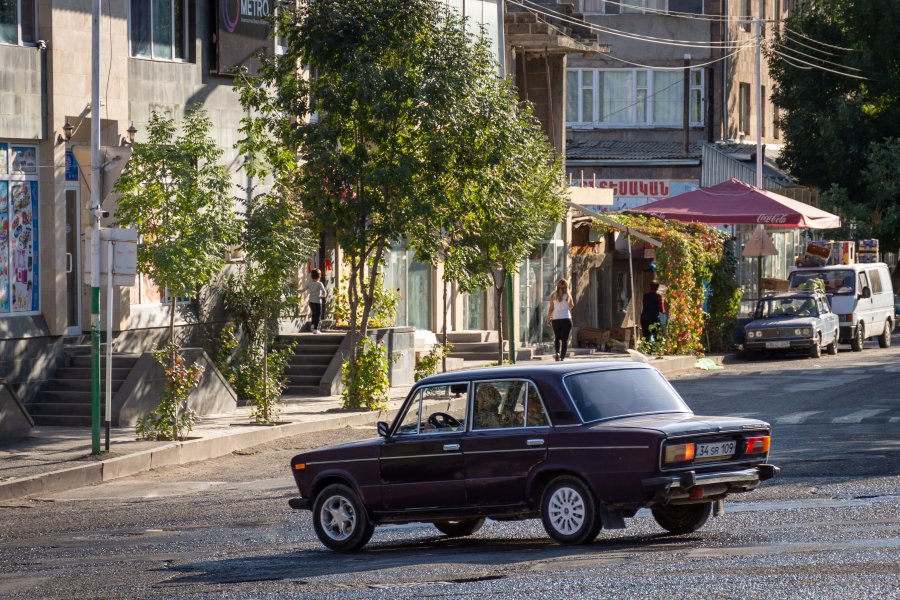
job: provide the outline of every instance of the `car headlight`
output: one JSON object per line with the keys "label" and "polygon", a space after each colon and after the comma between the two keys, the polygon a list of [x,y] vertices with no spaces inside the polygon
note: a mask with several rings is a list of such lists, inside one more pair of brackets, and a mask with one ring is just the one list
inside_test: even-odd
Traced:
{"label": "car headlight", "polygon": [[812,334],[812,329],[810,328],[804,328],[803,331],[803,335],[806,336],[811,336]]}

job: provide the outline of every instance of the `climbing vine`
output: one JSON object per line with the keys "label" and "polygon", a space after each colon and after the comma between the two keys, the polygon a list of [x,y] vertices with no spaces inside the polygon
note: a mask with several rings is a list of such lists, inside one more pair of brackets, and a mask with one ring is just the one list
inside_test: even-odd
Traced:
{"label": "climbing vine", "polygon": [[[661,242],[662,246],[655,249],[658,280],[666,286],[667,328],[663,350],[667,354],[692,354],[705,352],[704,333],[706,328],[709,349],[724,349],[728,342],[733,324],[739,308],[740,292],[735,281],[736,262],[727,233],[699,223],[684,223],[674,220],[666,220],[647,215],[627,213],[616,215],[616,221]],[[704,306],[706,285],[711,290],[705,313]],[[602,230],[610,230],[606,224],[596,221],[595,226]]]}

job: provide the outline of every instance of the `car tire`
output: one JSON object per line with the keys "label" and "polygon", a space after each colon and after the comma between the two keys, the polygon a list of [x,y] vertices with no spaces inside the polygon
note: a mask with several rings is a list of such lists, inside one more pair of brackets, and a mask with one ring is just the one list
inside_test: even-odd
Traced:
{"label": "car tire", "polygon": [[665,505],[652,508],[652,514],[657,523],[669,532],[678,535],[691,533],[697,531],[706,523],[712,512],[713,503],[697,503],[699,504],[675,505]]}
{"label": "car tire", "polygon": [[851,349],[855,352],[859,352],[863,350],[865,338],[864,329],[864,325],[861,321],[857,327],[855,336],[851,341]]}
{"label": "car tire", "polygon": [[468,519],[445,521],[437,521],[433,523],[436,528],[448,537],[463,537],[473,534],[482,528],[485,518],[476,518],[474,519]]}
{"label": "car tire", "polygon": [[564,545],[574,545],[587,543],[596,538],[602,526],[594,495],[580,479],[570,476],[562,476],[553,480],[543,492],[541,503],[541,517],[545,530],[554,541]]}
{"label": "car tire", "polygon": [[822,343],[821,333],[817,333],[809,352],[811,358],[820,358],[822,353],[822,348],[821,341]]}
{"label": "car tire", "polygon": [[317,496],[313,504],[313,523],[316,534],[323,545],[336,552],[353,552],[364,546],[372,536],[374,528],[358,495],[349,486],[342,484],[332,484],[323,489]]}
{"label": "car tire", "polygon": [[891,343],[891,333],[893,329],[893,326],[889,318],[885,323],[884,330],[882,334],[878,338],[878,343],[880,348],[886,348],[890,347]]}
{"label": "car tire", "polygon": [[836,334],[834,339],[828,345],[826,348],[827,353],[830,355],[838,355],[838,335]]}

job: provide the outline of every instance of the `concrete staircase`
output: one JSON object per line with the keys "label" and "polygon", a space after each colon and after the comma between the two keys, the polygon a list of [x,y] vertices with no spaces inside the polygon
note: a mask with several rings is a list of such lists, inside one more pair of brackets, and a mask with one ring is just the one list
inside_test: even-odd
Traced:
{"label": "concrete staircase", "polygon": [[320,384],[324,375],[347,334],[344,332],[326,333],[319,334],[305,333],[281,334],[278,339],[282,343],[295,342],[294,354],[290,358],[285,373],[288,380],[288,384],[282,394],[286,396],[311,396],[320,395]]}
{"label": "concrete staircase", "polygon": [[[78,345],[65,347],[64,366],[60,367],[48,382],[46,388],[27,406],[36,426],[81,426],[88,427],[92,426],[91,409],[91,347]],[[113,394],[118,391],[140,357],[140,354],[114,353],[112,358],[111,383]],[[106,360],[104,356],[101,360],[101,420],[105,421],[105,390]],[[112,421],[117,422],[117,415],[112,414]]]}
{"label": "concrete staircase", "polygon": [[[498,346],[499,339],[497,330],[464,330],[462,331],[448,332],[448,340],[452,345],[449,357],[454,358],[460,358],[466,361],[483,361],[488,362],[497,360]],[[517,360],[530,360],[532,356],[532,349],[516,347]],[[503,344],[504,352],[508,352],[509,346],[508,341],[504,340]]]}
{"label": "concrete staircase", "polygon": [[528,35],[533,36],[558,34],[570,38],[575,42],[589,47],[593,47],[594,51],[600,51],[599,44],[599,35],[585,19],[583,14],[577,11],[577,3],[572,0],[529,0],[523,3],[528,7],[508,3],[505,21],[508,35]]}

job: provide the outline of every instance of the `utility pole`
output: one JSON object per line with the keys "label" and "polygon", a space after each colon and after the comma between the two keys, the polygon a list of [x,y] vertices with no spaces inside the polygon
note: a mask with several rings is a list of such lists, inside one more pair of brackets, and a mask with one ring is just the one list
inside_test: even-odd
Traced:
{"label": "utility pole", "polygon": [[100,148],[101,125],[100,118],[100,40],[101,0],[93,0],[92,32],[91,105],[91,214],[92,218],[91,253],[91,338],[92,344],[91,359],[91,404],[92,426],[92,455],[100,455],[100,361],[100,274],[101,266],[100,231],[101,217],[100,198],[101,181]]}
{"label": "utility pole", "polygon": [[683,84],[683,151],[686,158],[689,150],[690,140],[690,74],[691,54],[684,54]]}
{"label": "utility pole", "polygon": [[755,23],[756,57],[755,66],[756,88],[756,119],[757,123],[756,132],[756,187],[762,190],[763,184],[763,168],[762,143],[763,117],[761,71],[761,54],[762,32],[763,20],[760,18],[756,18]]}

